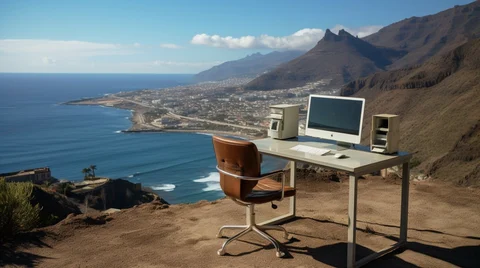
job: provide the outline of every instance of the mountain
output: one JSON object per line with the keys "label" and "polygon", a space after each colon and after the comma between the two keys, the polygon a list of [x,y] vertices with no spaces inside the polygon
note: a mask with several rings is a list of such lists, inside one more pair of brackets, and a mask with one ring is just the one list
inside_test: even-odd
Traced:
{"label": "mountain", "polygon": [[332,78],[331,86],[337,86],[358,78],[381,70],[403,68],[424,62],[435,55],[441,55],[470,40],[480,37],[480,2],[476,1],[467,5],[455,7],[436,14],[422,17],[414,17],[395,23],[383,28],[378,32],[362,39],[355,38],[342,30],[337,37],[327,30],[324,38],[310,51],[298,58],[280,66],[271,72],[261,76],[247,84],[246,88],[254,90],[268,90],[276,88],[289,88],[303,85],[309,82],[327,78]]}
{"label": "mountain", "polygon": [[407,50],[409,53],[394,63],[389,68],[393,69],[421,63],[433,56],[447,52],[464,43],[468,40],[480,37],[480,2],[476,1],[469,4],[461,6],[457,6],[433,15],[408,18],[383,28],[378,32],[364,38],[364,40],[374,45],[396,49]]}
{"label": "mountain", "polygon": [[342,89],[341,94],[345,96],[353,96],[366,98],[365,121],[362,135],[364,143],[369,143],[369,132],[371,125],[371,115],[385,113],[397,114],[401,116],[401,149],[415,153],[414,157],[420,165],[419,169],[436,178],[452,181],[458,184],[480,186],[480,39],[474,39],[440,56],[436,56],[423,64],[407,68],[382,72],[349,83]]}
{"label": "mountain", "polygon": [[373,73],[382,70],[394,60],[404,55],[404,51],[398,51],[393,49],[376,47],[363,40],[353,36],[344,30],[340,30],[338,36],[327,29],[323,38],[319,41],[315,47],[303,55],[287,63],[280,65],[278,68],[255,79],[246,85],[245,89],[256,90],[267,90],[288,88],[300,86],[304,85],[308,82],[317,81],[321,79],[328,78],[332,79],[330,85],[341,85],[353,79]]}
{"label": "mountain", "polygon": [[193,78],[198,82],[223,80],[234,77],[256,76],[273,69],[283,63],[291,60],[299,56],[305,52],[301,51],[287,51],[281,52],[275,51],[264,55],[257,53],[253,54],[241,59],[233,61],[229,61],[213,67],[205,71],[199,73]]}

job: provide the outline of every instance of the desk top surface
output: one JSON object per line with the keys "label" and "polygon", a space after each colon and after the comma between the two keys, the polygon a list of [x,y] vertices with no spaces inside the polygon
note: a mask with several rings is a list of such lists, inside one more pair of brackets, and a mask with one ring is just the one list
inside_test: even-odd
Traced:
{"label": "desk top surface", "polygon": [[[393,166],[400,165],[408,161],[413,156],[408,153],[402,152],[392,155],[387,155],[370,152],[365,146],[357,146],[361,149],[348,149],[340,151],[346,157],[338,159],[333,156],[337,153],[337,148],[336,144],[328,143],[323,140],[317,140],[299,137],[295,139],[280,140],[269,138],[260,139],[252,141],[261,153],[291,160],[298,161],[333,169],[344,171],[358,175],[362,175]],[[332,150],[327,154],[322,156],[293,150],[289,149],[299,144],[319,148],[323,148]]]}

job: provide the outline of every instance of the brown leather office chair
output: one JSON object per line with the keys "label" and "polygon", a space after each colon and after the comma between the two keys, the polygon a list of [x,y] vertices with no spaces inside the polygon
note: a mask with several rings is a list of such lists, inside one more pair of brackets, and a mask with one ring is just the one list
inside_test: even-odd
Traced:
{"label": "brown leather office chair", "polygon": [[[254,208],[255,204],[259,204],[282,200],[283,198],[295,195],[295,189],[285,185],[285,178],[283,169],[265,174],[261,174],[261,157],[254,143],[248,141],[231,139],[222,137],[214,136],[213,142],[217,163],[217,169],[220,174],[220,181],[221,187],[225,194],[238,204],[247,207],[247,225],[226,225],[220,228],[217,237],[223,237],[222,232],[225,229],[245,229],[224,242],[220,250],[217,251],[218,255],[224,255],[226,246],[232,241],[237,239],[251,231],[255,232],[275,246],[277,257],[282,257],[286,254],[280,250],[279,242],[264,231],[269,230],[276,230],[284,232],[284,239],[291,239],[288,233],[283,227],[271,225],[260,226],[255,223],[255,215]],[[279,174],[282,174],[282,182],[278,182],[268,177]]]}

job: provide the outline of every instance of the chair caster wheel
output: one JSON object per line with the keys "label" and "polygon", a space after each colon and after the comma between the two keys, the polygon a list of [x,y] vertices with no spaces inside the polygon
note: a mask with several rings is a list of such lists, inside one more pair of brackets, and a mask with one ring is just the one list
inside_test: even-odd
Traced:
{"label": "chair caster wheel", "polygon": [[[217,252],[218,255],[221,256],[225,255],[225,251],[223,249],[219,249]],[[278,252],[277,253],[278,255]]]}
{"label": "chair caster wheel", "polygon": [[276,257],[281,258],[286,255],[285,254],[285,253],[281,251],[277,251],[276,253]]}
{"label": "chair caster wheel", "polygon": [[290,240],[294,237],[292,235],[288,234],[289,235],[284,235],[284,239],[291,241]]}

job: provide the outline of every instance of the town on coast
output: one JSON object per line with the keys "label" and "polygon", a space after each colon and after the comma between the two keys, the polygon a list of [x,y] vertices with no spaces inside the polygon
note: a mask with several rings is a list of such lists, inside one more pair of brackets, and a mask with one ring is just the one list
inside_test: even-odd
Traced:
{"label": "town on coast", "polygon": [[249,138],[266,137],[269,122],[266,118],[269,112],[269,106],[280,103],[289,104],[299,104],[301,108],[300,125],[302,130],[306,114],[307,99],[310,94],[319,94],[330,95],[337,94],[339,89],[329,87],[329,80],[325,79],[296,88],[272,90],[268,92],[243,90],[241,86],[249,82],[253,78],[231,78],[223,81],[213,82],[207,82],[161,89],[149,89],[111,94],[98,98],[75,100],[65,103],[71,105],[99,105],[130,110],[132,111],[132,127],[124,132],[187,132],[221,134]]}

